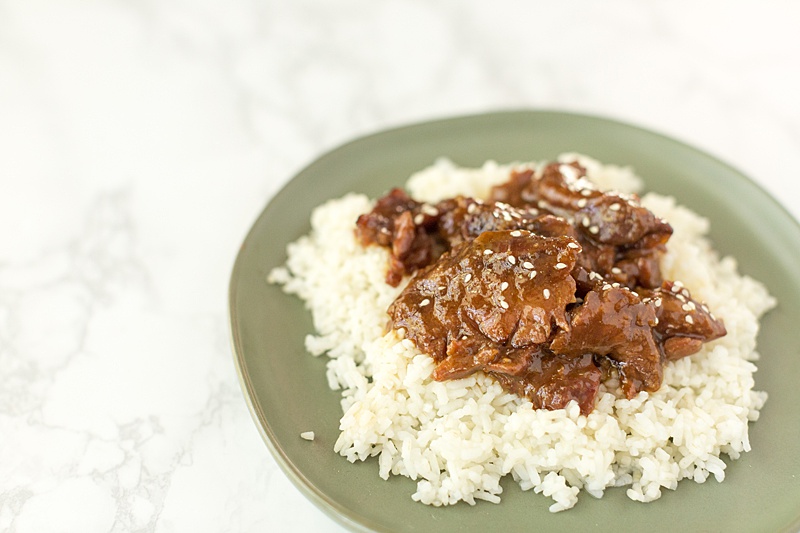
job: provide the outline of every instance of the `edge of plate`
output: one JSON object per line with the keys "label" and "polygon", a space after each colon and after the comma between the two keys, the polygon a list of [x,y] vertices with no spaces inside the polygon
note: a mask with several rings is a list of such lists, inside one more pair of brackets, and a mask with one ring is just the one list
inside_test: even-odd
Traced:
{"label": "edge of plate", "polygon": [[238,380],[249,412],[255,424],[262,439],[281,469],[298,489],[307,498],[319,509],[338,523],[353,531],[368,533],[380,530],[374,528],[370,528],[349,516],[349,511],[343,508],[320,492],[311,488],[313,487],[283,452],[282,448],[275,444],[274,436],[270,430],[269,425],[261,410],[253,401],[253,389],[249,378],[243,371],[242,351],[239,337],[236,332],[235,326],[238,322],[232,310],[235,299],[233,286],[238,278],[235,265],[229,288],[229,307],[230,339]]}

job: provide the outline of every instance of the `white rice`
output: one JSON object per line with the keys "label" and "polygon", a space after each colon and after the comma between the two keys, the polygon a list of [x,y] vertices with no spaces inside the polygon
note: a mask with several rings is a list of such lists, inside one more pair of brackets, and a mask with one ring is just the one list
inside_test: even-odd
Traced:
{"label": "white rice", "polygon": [[[500,478],[510,474],[520,487],[552,498],[551,512],[568,509],[575,505],[581,488],[598,499],[607,487],[626,486],[629,499],[645,502],[660,498],[662,488],[676,489],[679,479],[723,481],[726,465],[719,457],[724,453],[734,459],[749,449],[748,421],[755,421],[768,395],[752,390],[758,318],[776,303],[759,282],[738,274],[735,259],[718,257],[705,238],[709,222],[669,198],[650,193],[642,197],[643,204],[673,225],[674,232],[662,263],[665,279],[680,280],[697,300],[706,302],[715,315],[722,318],[729,333],[692,356],[667,365],[661,390],[626,400],[613,380],[601,386],[594,412],[583,417],[574,401],[565,410],[533,410],[531,403],[503,390],[492,378],[480,372],[461,380],[438,382],[432,379],[433,360],[393,332],[384,335],[387,308],[403,287],[393,288],[384,283],[388,251],[376,246],[362,248],[353,233],[356,217],[372,209],[371,199],[355,193],[326,203],[312,213],[312,232],[289,246],[287,266],[274,270],[269,278],[303,299],[311,311],[317,333],[306,338],[308,352],[329,356],[327,379],[331,387],[342,391],[341,433],[333,449],[352,462],[376,456],[379,476],[402,475],[418,481],[412,499],[435,506],[480,500],[500,502]],[[511,167],[488,162],[481,169],[464,169],[444,159],[411,177],[406,187],[414,198],[430,202],[460,194],[485,198],[491,185],[506,181]],[[636,193],[641,181],[629,169],[606,165],[579,155],[592,180],[603,188]]]}

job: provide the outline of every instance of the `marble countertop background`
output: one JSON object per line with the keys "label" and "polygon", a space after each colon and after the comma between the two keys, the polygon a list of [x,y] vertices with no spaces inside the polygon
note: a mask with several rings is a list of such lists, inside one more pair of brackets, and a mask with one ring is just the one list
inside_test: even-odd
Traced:
{"label": "marble countertop background", "polygon": [[512,108],[558,109],[604,115],[660,131],[706,150],[748,173],[800,219],[800,4],[781,1],[568,1],[564,2],[462,1],[161,0],[63,1],[0,0],[0,532],[146,532],[341,531],[340,527],[309,503],[276,466],[248,413],[231,357],[226,309],[228,277],[241,240],[269,198],[314,157],[356,136],[426,119]]}

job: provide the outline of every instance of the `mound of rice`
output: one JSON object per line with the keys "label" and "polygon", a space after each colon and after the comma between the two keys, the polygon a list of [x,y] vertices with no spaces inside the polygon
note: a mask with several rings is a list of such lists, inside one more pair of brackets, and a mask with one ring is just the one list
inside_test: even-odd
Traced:
{"label": "mound of rice", "polygon": [[[661,390],[626,400],[614,378],[601,386],[595,411],[583,417],[574,401],[562,411],[534,410],[529,402],[505,391],[492,378],[480,372],[464,379],[440,382],[432,380],[433,360],[392,331],[385,335],[386,309],[404,287],[392,288],[384,282],[388,251],[377,246],[361,247],[354,238],[354,221],[373,207],[371,199],[353,193],[317,208],[312,215],[312,232],[289,246],[286,266],[273,271],[269,279],[307,302],[318,334],[306,338],[308,352],[329,356],[327,379],[331,388],[341,390],[343,414],[335,450],[352,462],[376,456],[380,476],[401,475],[418,481],[412,499],[431,505],[449,505],[463,500],[473,505],[478,499],[498,503],[502,490],[499,479],[510,474],[523,490],[532,489],[553,499],[552,513],[574,507],[581,489],[599,499],[607,487],[626,486],[630,499],[645,502],[660,498],[662,488],[675,489],[682,478],[703,482],[711,475],[722,482],[726,466],[719,456],[724,453],[735,459],[750,448],[747,422],[756,420],[768,395],[752,390],[758,320],[775,302],[759,282],[738,274],[735,259],[718,257],[705,238],[709,222],[669,198],[650,193],[643,196],[642,204],[672,224],[674,231],[661,265],[666,279],[680,280],[696,299],[707,302],[714,314],[723,319],[729,333],[692,356],[667,365]],[[511,167],[488,162],[480,169],[459,168],[445,159],[411,177],[406,188],[415,199],[432,202],[459,194],[485,199],[491,186],[507,180]],[[564,154],[560,160],[579,159],[599,188],[637,193],[641,181],[628,169],[602,164],[584,156]]]}

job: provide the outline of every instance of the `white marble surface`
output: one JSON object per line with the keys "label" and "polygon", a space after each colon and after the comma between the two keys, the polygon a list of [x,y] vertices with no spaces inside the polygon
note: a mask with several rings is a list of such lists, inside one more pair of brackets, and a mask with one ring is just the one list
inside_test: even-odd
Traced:
{"label": "white marble surface", "polygon": [[267,201],[294,173],[320,153],[356,136],[395,125],[436,117],[508,108],[554,108],[606,115],[659,130],[710,151],[748,173],[800,218],[800,5],[792,2],[662,1],[322,1],[175,0],[59,1],[0,0],[0,441],[0,532],[190,531],[341,531],[340,527],[306,501],[276,466],[251,420],[238,384],[229,348],[226,303],[228,277],[241,238]]}

